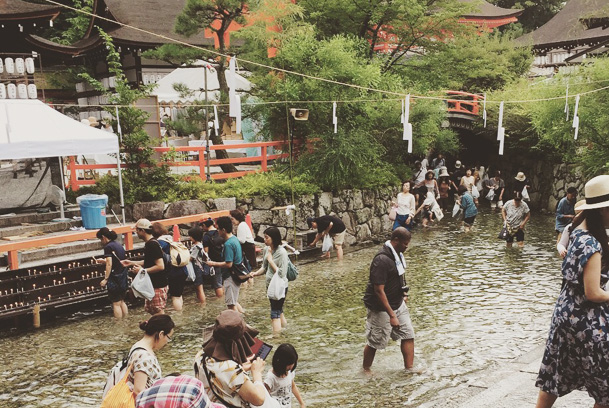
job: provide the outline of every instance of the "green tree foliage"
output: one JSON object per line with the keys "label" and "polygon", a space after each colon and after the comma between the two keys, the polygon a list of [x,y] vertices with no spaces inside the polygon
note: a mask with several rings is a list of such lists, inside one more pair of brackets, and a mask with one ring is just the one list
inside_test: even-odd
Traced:
{"label": "green tree foliage", "polygon": [[532,55],[529,48],[521,47],[516,48],[512,41],[499,35],[485,34],[464,36],[447,43],[441,52],[431,53],[423,57],[410,59],[401,67],[400,74],[417,84],[423,84],[431,90],[438,89],[451,89],[477,93],[499,89],[521,78],[528,73],[532,62]]}
{"label": "green tree foliage", "polygon": [[[381,68],[383,72],[390,70],[410,54],[424,54],[443,48],[445,44],[444,40],[473,30],[472,26],[461,24],[457,21],[465,12],[475,9],[472,5],[452,0],[335,0],[331,2],[320,2],[316,0],[304,0],[300,3],[305,10],[306,20],[315,25],[321,38],[329,38],[335,35],[352,35],[367,41],[367,55],[369,59],[382,59]],[[385,54],[375,52],[375,47],[385,42],[391,42],[394,48]]]}
{"label": "green tree foliage", "polygon": [[[505,111],[506,149],[536,157],[575,164],[581,166],[586,177],[609,172],[609,117],[606,113],[606,102],[609,97],[609,90],[604,90],[581,96],[578,115],[580,119],[578,140],[574,140],[574,130],[572,126],[572,120],[576,94],[580,94],[606,86],[609,75],[609,59],[600,58],[581,66],[570,75],[559,75],[550,81],[543,81],[533,84],[522,81],[490,96],[494,100],[526,100],[553,99],[546,101],[508,104]],[[570,104],[570,115],[568,121],[564,112],[566,87],[569,82]],[[496,107],[491,107],[490,116],[496,117]]]}
{"label": "green tree foliage", "polygon": [[[154,85],[132,88],[122,69],[120,54],[116,51],[111,37],[102,30],[98,28],[108,51],[107,60],[108,70],[116,79],[114,89],[106,89],[102,83],[87,73],[80,74],[81,78],[85,79],[97,90],[103,93],[108,97],[109,103],[118,105],[121,129],[123,135],[121,145],[121,161],[127,165],[124,174],[126,197],[126,203],[132,203],[136,201],[143,201],[156,200],[164,190],[169,189],[174,180],[170,177],[168,168],[164,166],[158,168],[152,157],[153,151],[149,145],[150,141],[148,134],[144,131],[144,126],[149,114],[135,106],[135,102],[147,96]],[[117,118],[114,118],[113,127],[117,128]],[[109,112],[114,116],[116,112],[110,108]]]}
{"label": "green tree foliage", "polygon": [[382,145],[372,138],[364,131],[356,129],[348,132],[342,131],[336,134],[327,134],[319,135],[321,140],[316,144],[315,150],[310,153],[306,153],[299,159],[297,171],[305,175],[306,179],[313,181],[325,190],[336,190],[355,187],[362,188],[384,186],[390,184],[397,184],[399,180],[387,164],[381,160],[384,149]]}
{"label": "green tree foliage", "polygon": [[523,14],[518,19],[525,32],[530,32],[541,26],[550,20],[554,15],[558,13],[563,6],[565,2],[564,0],[489,0],[489,2],[498,6],[506,8],[524,9]]}
{"label": "green tree foliage", "polygon": [[[82,39],[89,27],[91,16],[67,9],[63,9],[55,21],[52,28],[48,28],[43,35],[53,41],[61,44],[70,45]],[[59,2],[71,7],[88,12],[92,12],[94,0],[58,0]]]}

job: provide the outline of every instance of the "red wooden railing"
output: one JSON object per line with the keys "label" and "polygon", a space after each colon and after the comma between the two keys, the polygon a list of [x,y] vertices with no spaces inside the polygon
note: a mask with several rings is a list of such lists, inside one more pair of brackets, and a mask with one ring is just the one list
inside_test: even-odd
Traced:
{"label": "red wooden railing", "polygon": [[[210,159],[209,166],[215,166],[226,164],[260,163],[260,169],[227,173],[210,174],[212,179],[217,180],[242,177],[248,174],[267,171],[269,162],[270,161],[282,158],[287,158],[289,155],[286,141],[278,141],[274,142],[261,142],[226,145],[216,145],[210,146],[210,151],[223,150],[229,151],[234,149],[255,148],[260,148],[262,153],[258,156],[221,159]],[[153,147],[155,151],[165,156],[169,153],[178,152],[191,152],[199,158],[195,160],[175,161],[162,160],[158,162],[158,166],[164,165],[180,167],[187,166],[199,168],[199,175],[201,179],[206,180],[206,172],[207,160],[205,154],[206,146],[184,146],[182,147]],[[69,157],[68,169],[70,176],[68,186],[74,191],[78,190],[80,186],[96,184],[96,180],[84,180],[78,179],[78,171],[110,169],[117,169],[117,163],[107,164],[77,164],[74,157]],[[285,152],[269,155],[267,150],[271,147],[285,147]],[[121,168],[125,168],[126,164],[121,164]]]}
{"label": "red wooden railing", "polygon": [[[41,238],[36,238],[8,243],[0,243],[0,253],[8,252],[8,261],[10,269],[17,269],[19,266],[19,261],[18,252],[27,249],[55,244],[60,244],[84,240],[96,240],[97,229],[84,232],[69,233]],[[160,220],[156,220],[165,226],[171,226],[182,223],[191,223],[210,218],[214,219],[223,216],[228,216],[230,211],[222,210],[192,215]],[[133,238],[134,225],[127,225],[123,226],[118,226],[112,229],[118,234],[122,234],[124,239],[124,245],[127,250],[132,250],[134,245]]]}
{"label": "red wooden railing", "polygon": [[455,99],[447,99],[447,112],[450,114],[463,114],[475,116],[479,115],[479,101],[484,99],[481,95],[458,91],[446,91],[446,94],[450,97],[455,95]]}

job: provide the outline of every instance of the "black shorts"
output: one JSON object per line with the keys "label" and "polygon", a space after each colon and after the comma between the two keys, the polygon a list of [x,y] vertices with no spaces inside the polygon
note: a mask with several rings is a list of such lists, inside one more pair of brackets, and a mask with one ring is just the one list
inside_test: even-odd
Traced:
{"label": "black shorts", "polygon": [[118,274],[113,274],[109,277],[107,286],[108,292],[108,299],[113,303],[119,302],[124,300],[126,296],[128,287],[127,276],[127,271],[125,270]]}
{"label": "black shorts", "polygon": [[515,235],[508,235],[506,239],[506,242],[509,243],[513,243],[515,237],[517,242],[523,242],[525,237],[525,233],[524,230],[520,229],[518,229],[516,233],[513,234]]}
{"label": "black shorts", "polygon": [[169,294],[173,297],[181,297],[183,294],[187,276],[183,269],[184,268],[173,268],[167,275],[169,290]]}
{"label": "black shorts", "polygon": [[471,224],[472,226],[476,217],[476,215],[470,217],[464,218],[464,223],[471,226]]}

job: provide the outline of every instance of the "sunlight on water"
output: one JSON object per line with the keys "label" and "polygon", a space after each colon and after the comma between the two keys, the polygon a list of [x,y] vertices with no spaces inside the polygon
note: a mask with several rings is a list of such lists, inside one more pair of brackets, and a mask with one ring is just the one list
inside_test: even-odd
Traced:
{"label": "sunlight on water", "polygon": [[[381,246],[374,245],[345,255],[344,262],[329,261],[307,262],[301,265],[299,279],[291,284],[285,311],[290,326],[277,338],[270,338],[269,306],[265,295],[263,279],[258,279],[254,287],[242,290],[241,303],[246,309],[247,322],[261,331],[261,338],[274,345],[287,341],[295,345],[300,357],[296,380],[309,406],[381,407],[418,406],[437,398],[443,390],[467,382],[474,372],[516,357],[538,345],[546,337],[554,304],[560,285],[560,260],[555,256],[553,220],[550,216],[534,215],[529,225],[524,249],[506,249],[504,243],[496,238],[501,226],[501,216],[487,212],[477,216],[475,234],[462,233],[455,222],[448,220],[429,230],[416,229],[407,255],[407,279],[412,292],[409,306],[416,333],[416,364],[427,369],[423,375],[411,375],[402,370],[402,358],[396,343],[377,353],[371,377],[360,371],[363,353],[366,310],[361,300],[367,280],[370,261]],[[141,307],[131,311],[131,316],[121,322],[113,321],[110,310],[88,316],[83,313],[48,325],[39,330],[0,338],[0,379],[0,405],[53,407],[72,406],[94,407],[100,404],[102,388],[109,370],[129,347],[142,336],[137,323],[149,317]],[[157,353],[164,373],[179,372],[192,374],[192,359],[201,345],[201,328],[210,324],[225,305],[209,293],[207,306],[196,305],[193,290],[187,289],[185,295],[185,312],[171,313],[177,325],[174,342]]]}

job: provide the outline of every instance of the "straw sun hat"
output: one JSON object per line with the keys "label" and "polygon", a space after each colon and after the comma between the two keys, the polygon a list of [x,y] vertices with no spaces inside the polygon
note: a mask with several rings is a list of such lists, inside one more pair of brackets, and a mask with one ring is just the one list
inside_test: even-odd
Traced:
{"label": "straw sun hat", "polygon": [[578,211],[580,210],[595,209],[609,207],[609,175],[601,175],[593,178],[587,182],[584,189],[585,191],[585,203],[581,205],[576,205],[574,209]]}
{"label": "straw sun hat", "polygon": [[521,181],[521,182],[525,180],[526,178],[525,174],[522,172],[518,172],[517,176],[515,178],[516,180]]}

